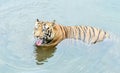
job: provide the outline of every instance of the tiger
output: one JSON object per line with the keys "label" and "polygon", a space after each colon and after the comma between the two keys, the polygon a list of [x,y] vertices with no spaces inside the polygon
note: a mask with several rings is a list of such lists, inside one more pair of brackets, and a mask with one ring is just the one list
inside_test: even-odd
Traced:
{"label": "tiger", "polygon": [[52,47],[54,47],[58,45],[62,40],[67,39],[73,39],[82,40],[82,41],[87,43],[94,44],[98,42],[102,41],[106,38],[110,38],[110,35],[106,32],[104,30],[100,29],[90,26],[80,26],[82,25],[67,26],[61,25],[56,23],[55,20],[51,22],[45,21],[40,21],[38,18],[35,23],[34,32],[34,37],[37,39],[35,43],[36,46]]}

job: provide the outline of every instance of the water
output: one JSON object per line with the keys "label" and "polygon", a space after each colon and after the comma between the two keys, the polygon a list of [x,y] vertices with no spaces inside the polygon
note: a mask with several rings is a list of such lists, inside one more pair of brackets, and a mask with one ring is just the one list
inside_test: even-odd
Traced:
{"label": "water", "polygon": [[[22,0],[0,0],[0,73],[119,73],[120,71],[120,39],[120,19],[120,1],[118,0],[65,0],[28,0],[30,1]],[[62,41],[59,45],[52,49],[48,50],[43,50],[39,47],[35,47],[34,44],[33,29],[35,21],[38,17],[40,20],[51,21],[55,19],[57,23],[64,25],[86,25],[93,26],[104,29],[104,30],[108,31],[111,35],[111,39],[106,39],[105,41],[98,43],[94,45],[89,45],[82,42],[81,41],[67,40]]]}

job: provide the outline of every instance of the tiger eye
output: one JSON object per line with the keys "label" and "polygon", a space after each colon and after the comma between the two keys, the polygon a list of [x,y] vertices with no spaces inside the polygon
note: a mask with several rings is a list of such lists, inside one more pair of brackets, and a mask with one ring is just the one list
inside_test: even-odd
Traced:
{"label": "tiger eye", "polygon": [[49,29],[49,28],[50,27],[46,28]]}

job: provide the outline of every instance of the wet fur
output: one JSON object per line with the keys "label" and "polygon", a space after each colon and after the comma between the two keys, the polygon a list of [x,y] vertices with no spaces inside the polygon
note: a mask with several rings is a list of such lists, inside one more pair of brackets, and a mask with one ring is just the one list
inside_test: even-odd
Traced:
{"label": "wet fur", "polygon": [[[81,40],[88,43],[94,44],[98,42],[102,41],[106,38],[109,38],[109,34],[106,32],[104,30],[93,27],[87,26],[65,26],[54,23],[54,26],[52,26],[52,33],[50,33],[55,35],[53,36],[51,42],[47,44],[42,45],[40,46],[49,47],[53,47],[60,43],[62,40],[67,39],[76,39]],[[52,22],[43,22],[46,23],[50,28],[53,23],[54,22]],[[41,29],[37,30],[40,31],[41,31]],[[44,34],[39,34],[42,35]]]}

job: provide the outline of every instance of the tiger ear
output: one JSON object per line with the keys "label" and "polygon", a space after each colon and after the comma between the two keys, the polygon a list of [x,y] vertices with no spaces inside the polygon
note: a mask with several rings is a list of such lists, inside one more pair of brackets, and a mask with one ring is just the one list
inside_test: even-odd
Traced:
{"label": "tiger ear", "polygon": [[53,27],[55,24],[56,20],[53,20],[52,25]]}
{"label": "tiger ear", "polygon": [[39,22],[39,19],[35,20],[38,22]]}

